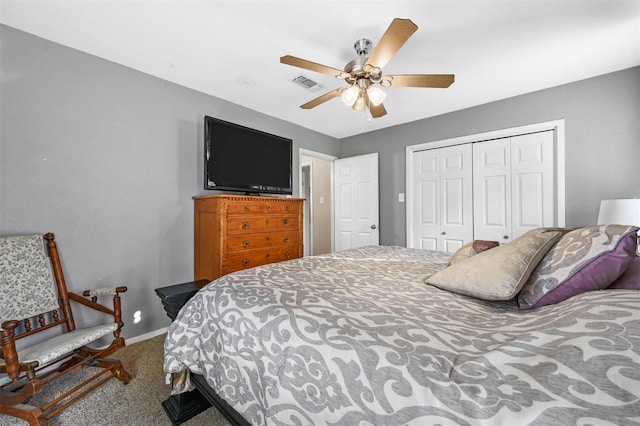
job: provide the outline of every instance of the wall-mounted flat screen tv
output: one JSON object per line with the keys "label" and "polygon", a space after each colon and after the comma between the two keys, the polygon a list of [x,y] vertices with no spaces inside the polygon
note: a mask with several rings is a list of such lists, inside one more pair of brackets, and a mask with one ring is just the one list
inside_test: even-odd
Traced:
{"label": "wall-mounted flat screen tv", "polygon": [[260,194],[292,194],[292,140],[208,116],[204,118],[204,189]]}

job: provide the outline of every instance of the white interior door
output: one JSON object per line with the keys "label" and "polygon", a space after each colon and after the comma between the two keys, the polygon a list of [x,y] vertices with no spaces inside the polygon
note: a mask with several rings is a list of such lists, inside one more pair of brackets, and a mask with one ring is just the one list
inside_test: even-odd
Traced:
{"label": "white interior door", "polygon": [[364,155],[334,160],[335,208],[335,250],[338,251],[366,245],[379,245],[379,206],[378,153]]}

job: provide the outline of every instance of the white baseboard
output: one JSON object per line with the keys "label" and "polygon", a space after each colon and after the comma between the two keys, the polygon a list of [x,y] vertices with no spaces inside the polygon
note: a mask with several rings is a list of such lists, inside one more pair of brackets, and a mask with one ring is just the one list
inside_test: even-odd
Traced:
{"label": "white baseboard", "polygon": [[164,334],[166,334],[168,330],[168,326],[163,328],[159,329],[136,336],[128,338],[125,339],[127,345],[139,342],[150,339],[157,336]]}

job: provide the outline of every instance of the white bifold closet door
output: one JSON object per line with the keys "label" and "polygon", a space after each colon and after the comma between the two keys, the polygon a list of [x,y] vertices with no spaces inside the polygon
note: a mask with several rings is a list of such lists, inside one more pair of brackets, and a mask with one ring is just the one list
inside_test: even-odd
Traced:
{"label": "white bifold closet door", "polygon": [[413,158],[413,188],[410,193],[415,197],[412,205],[414,222],[412,236],[407,246],[433,250],[454,252],[467,242],[473,240],[472,172],[472,144],[461,145],[416,152]]}
{"label": "white bifold closet door", "polygon": [[474,239],[498,241],[502,243],[509,242],[533,228],[555,225],[554,163],[554,131],[541,132],[475,143],[473,149],[473,159]]}

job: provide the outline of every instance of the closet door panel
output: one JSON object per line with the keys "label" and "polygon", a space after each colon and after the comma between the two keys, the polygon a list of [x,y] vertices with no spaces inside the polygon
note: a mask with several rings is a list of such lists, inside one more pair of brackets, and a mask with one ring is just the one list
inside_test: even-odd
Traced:
{"label": "closet door panel", "polygon": [[509,138],[505,138],[473,144],[473,188],[474,210],[474,239],[499,241],[503,243],[511,241],[511,194],[510,145]]}
{"label": "closet door panel", "polygon": [[414,234],[412,237],[411,247],[415,247],[433,250],[441,250],[438,244],[440,221],[439,213],[440,205],[439,180],[439,163],[437,150],[429,150],[416,153],[414,159],[414,182],[417,188],[414,192],[413,215],[415,221],[414,226]]}
{"label": "closet door panel", "polygon": [[473,177],[472,168],[472,144],[467,144],[440,149],[440,155],[441,171],[440,175],[441,193],[441,219],[442,251],[454,252],[466,243],[473,240],[473,222],[472,181]]}
{"label": "closet door panel", "polygon": [[511,161],[513,196],[513,236],[519,236],[530,230],[535,228],[555,225],[554,215],[555,207],[554,185],[553,132],[549,131],[511,137]]}

